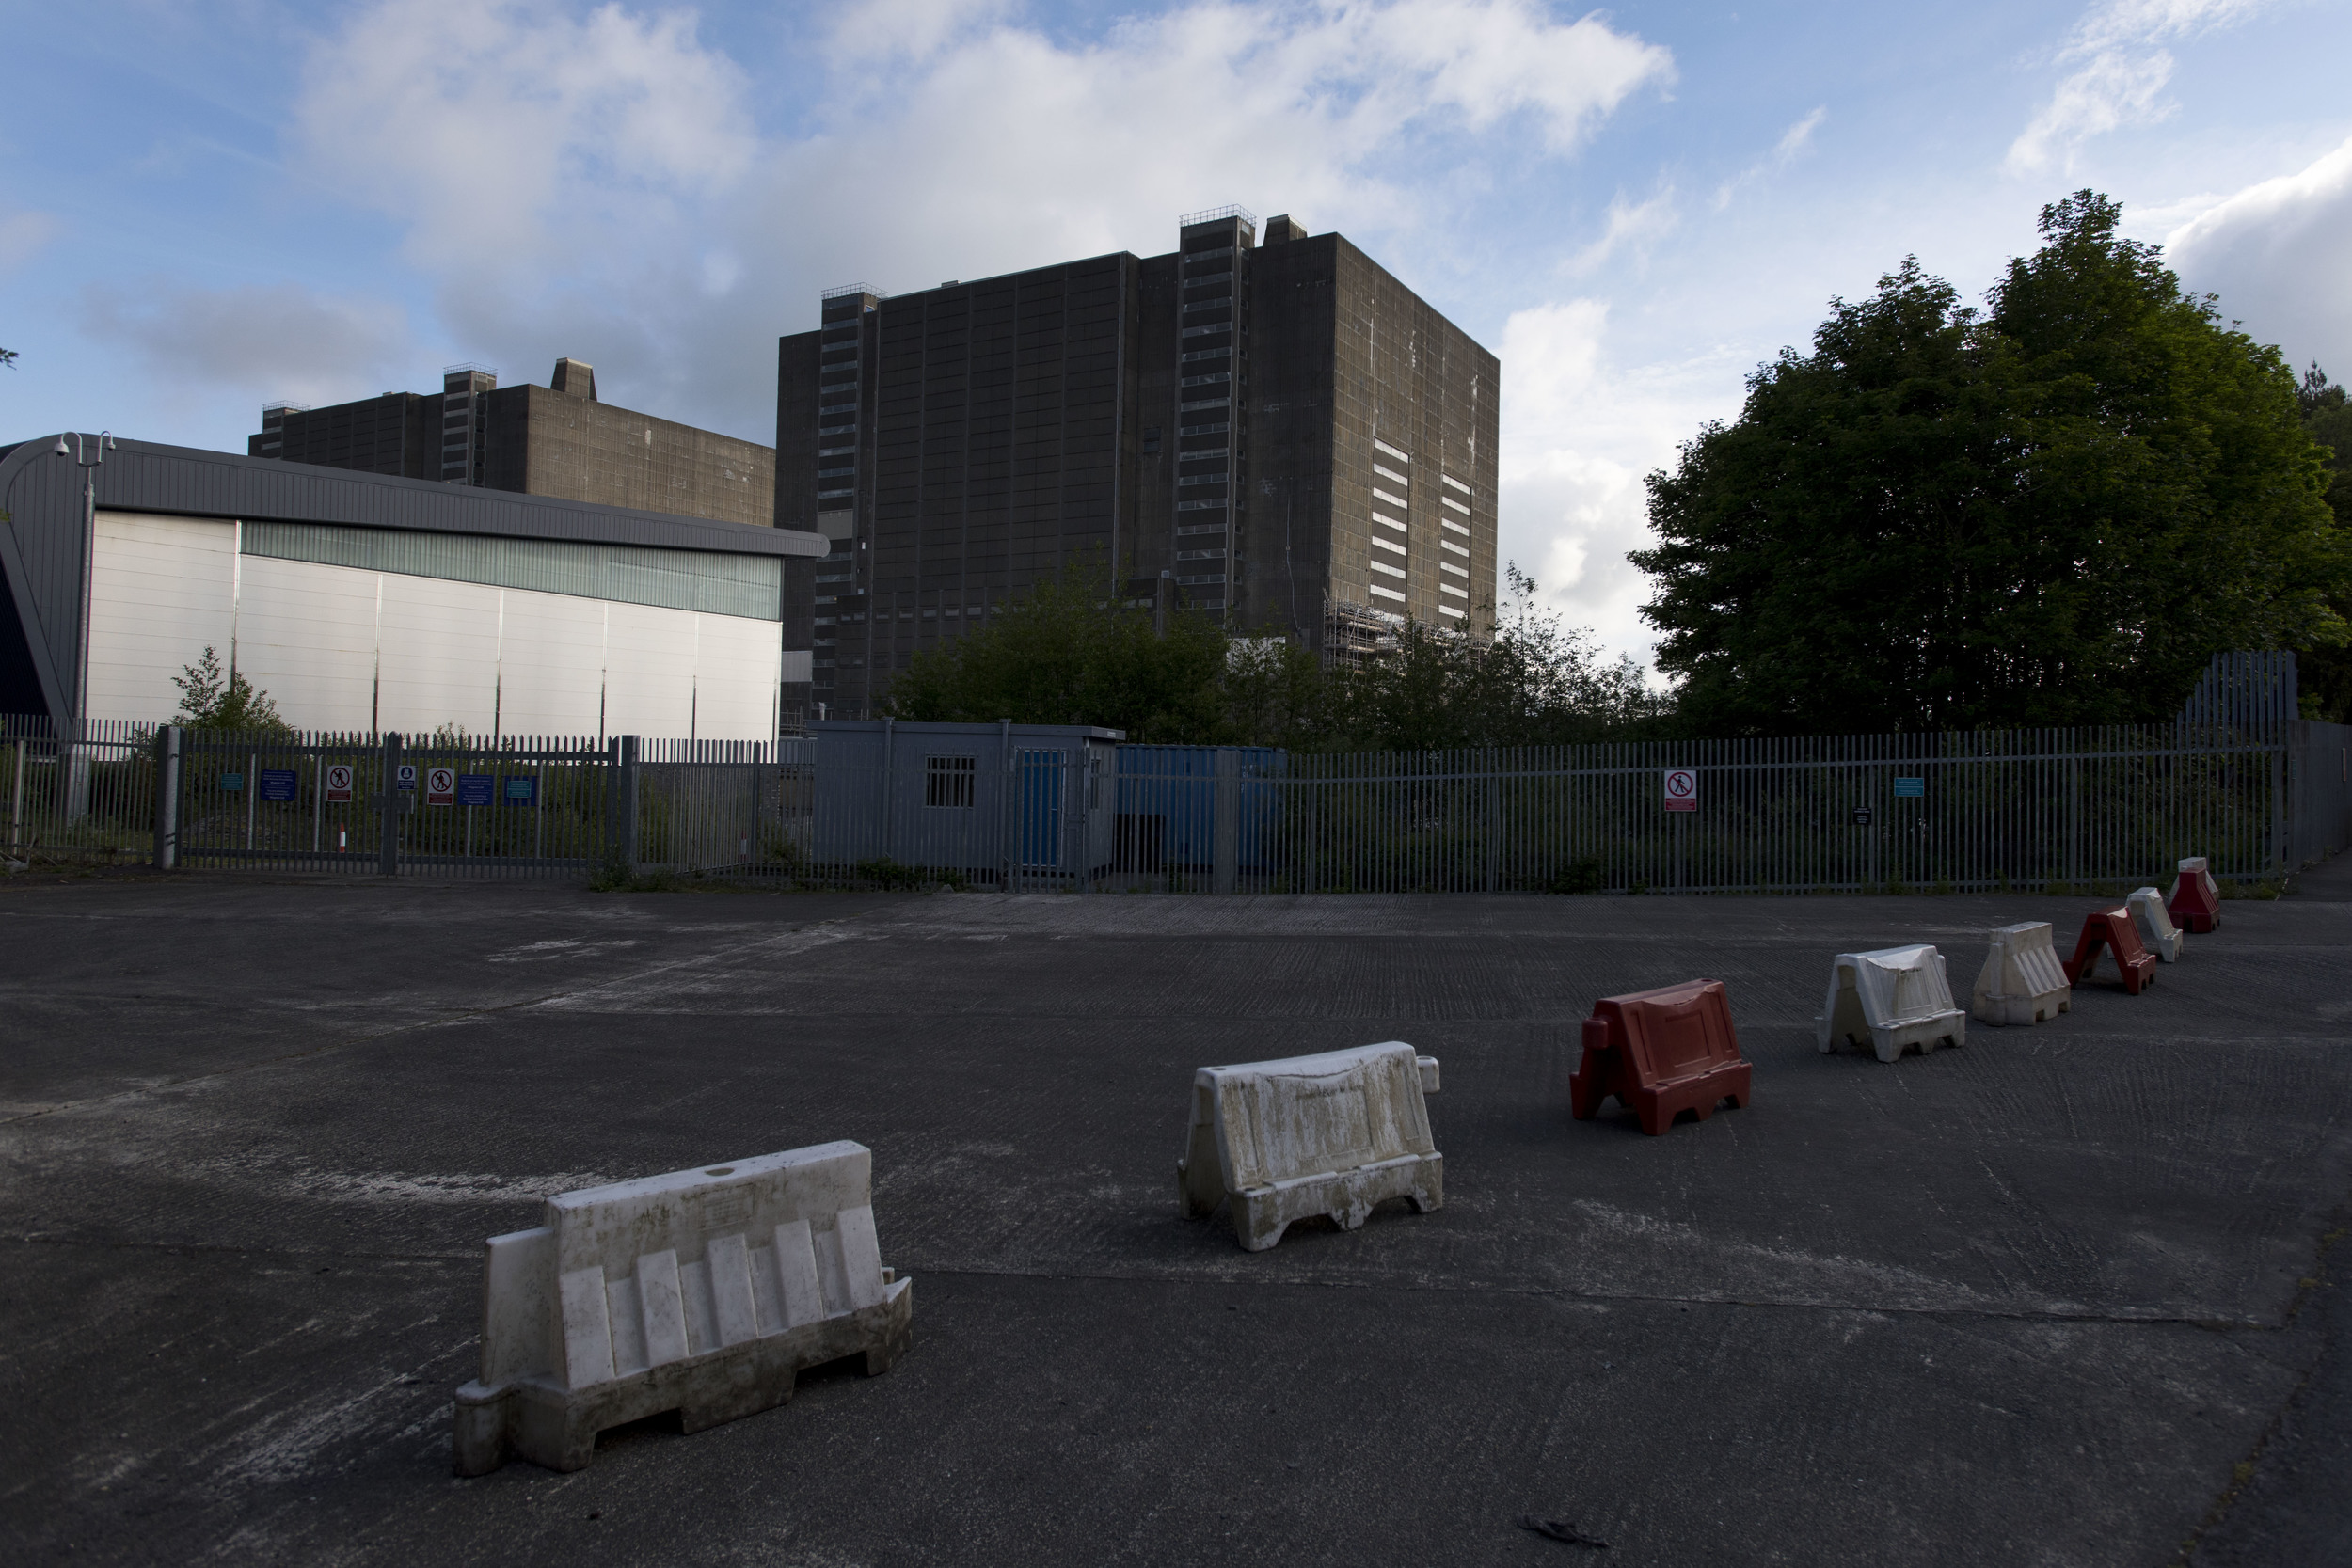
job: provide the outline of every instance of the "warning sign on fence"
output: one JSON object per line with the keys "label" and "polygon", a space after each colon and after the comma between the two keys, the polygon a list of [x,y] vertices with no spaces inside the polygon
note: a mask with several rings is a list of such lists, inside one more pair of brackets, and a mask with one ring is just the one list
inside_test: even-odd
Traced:
{"label": "warning sign on fence", "polygon": [[1669,812],[1695,812],[1697,808],[1698,784],[1696,773],[1691,768],[1667,769],[1663,776],[1664,807]]}
{"label": "warning sign on fence", "polygon": [[351,764],[329,764],[323,768],[324,798],[328,802],[344,803],[352,801],[354,795],[354,769]]}
{"label": "warning sign on fence", "polygon": [[447,806],[454,803],[456,778],[454,768],[437,767],[427,768],[425,776],[425,797],[427,806]]}

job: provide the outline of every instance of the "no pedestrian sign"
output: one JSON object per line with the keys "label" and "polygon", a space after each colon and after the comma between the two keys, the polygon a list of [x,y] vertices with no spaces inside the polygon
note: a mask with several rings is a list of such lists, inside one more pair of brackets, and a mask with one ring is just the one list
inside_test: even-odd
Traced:
{"label": "no pedestrian sign", "polygon": [[323,771],[324,798],[327,802],[347,803],[354,799],[354,769],[350,764],[333,764],[326,767]]}
{"label": "no pedestrian sign", "polygon": [[453,804],[456,781],[454,769],[443,767],[436,767],[425,769],[425,798],[427,806],[446,806]]}
{"label": "no pedestrian sign", "polygon": [[1678,768],[1665,770],[1663,777],[1664,808],[1670,812],[1696,812],[1698,800],[1698,781],[1694,769]]}

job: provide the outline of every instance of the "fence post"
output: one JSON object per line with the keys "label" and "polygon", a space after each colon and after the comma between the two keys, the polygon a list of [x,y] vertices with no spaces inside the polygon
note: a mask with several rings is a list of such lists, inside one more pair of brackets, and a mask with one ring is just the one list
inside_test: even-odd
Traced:
{"label": "fence post", "polygon": [[1239,847],[1239,752],[1232,747],[1220,747],[1216,749],[1212,828],[1213,848],[1213,893],[1231,894],[1237,892]]}
{"label": "fence post", "polygon": [[1486,873],[1486,891],[1490,894],[1500,891],[1503,850],[1503,814],[1500,752],[1490,749],[1485,753],[1488,773],[1486,806],[1487,850]]}
{"label": "fence post", "polygon": [[72,738],[62,752],[64,821],[70,825],[82,824],[89,816],[90,759],[87,739],[90,721],[77,715],[68,732]]}
{"label": "fence post", "polygon": [[881,840],[882,859],[888,860],[894,858],[895,841],[895,806],[898,779],[895,768],[895,720],[885,718],[883,721],[882,770]]}
{"label": "fence post", "polygon": [[155,736],[155,797],[153,865],[161,872],[176,868],[182,742],[182,728],[177,724],[161,725]]}
{"label": "fence post", "polygon": [[16,741],[12,788],[9,844],[11,856],[18,850],[24,825],[24,779],[28,754],[27,741],[22,737]]}
{"label": "fence post", "polygon": [[619,842],[619,805],[622,739],[616,736],[607,739],[603,755],[603,766],[599,773],[603,793],[603,827],[597,845],[596,863],[591,865],[591,876],[596,875],[617,860]]}
{"label": "fence post", "polygon": [[632,878],[639,874],[641,845],[640,767],[642,745],[641,736],[631,735],[621,736],[622,776],[620,781],[623,816],[620,845],[628,875]]}
{"label": "fence post", "polygon": [[1077,891],[1083,894],[1092,892],[1092,802],[1090,789],[1091,749],[1089,741],[1081,739],[1076,749],[1066,754],[1069,760],[1068,771],[1077,790],[1077,810],[1066,819],[1065,837],[1070,839],[1074,823],[1074,849],[1072,867],[1078,879]]}
{"label": "fence post", "polygon": [[2066,763],[2065,773],[2067,796],[2065,820],[2066,842],[2064,862],[2067,882],[2071,885],[2080,879],[2078,847],[2080,832],[2079,819],[2080,793],[2078,758],[2070,755]]}
{"label": "fence post", "polygon": [[380,830],[379,874],[388,877],[397,876],[399,867],[401,797],[398,782],[403,752],[403,737],[399,732],[388,732],[383,738],[378,803]]}
{"label": "fence post", "polygon": [[2289,841],[2286,822],[2285,752],[2287,726],[2281,725],[2270,756],[2271,768],[2270,789],[2271,802],[2272,851],[2270,858],[2274,875],[2284,875],[2288,870]]}
{"label": "fence post", "polygon": [[1000,721],[1000,747],[1002,758],[1001,798],[998,823],[1000,857],[1000,893],[1012,893],[1020,850],[1018,827],[1020,780],[1015,751],[1010,736],[1010,721]]}

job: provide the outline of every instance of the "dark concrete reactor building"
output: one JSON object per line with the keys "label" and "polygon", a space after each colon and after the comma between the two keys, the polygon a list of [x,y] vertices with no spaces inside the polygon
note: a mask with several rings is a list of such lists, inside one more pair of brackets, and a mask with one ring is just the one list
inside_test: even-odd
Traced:
{"label": "dark concrete reactor building", "polygon": [[786,647],[813,646],[813,697],[840,716],[864,713],[914,651],[955,637],[1073,562],[1104,561],[1131,606],[1186,603],[1218,612],[1236,633],[1286,637],[1340,658],[1376,650],[1409,620],[1490,635],[1496,581],[1498,359],[1339,234],[1311,236],[1286,216],[1265,225],[1231,207],[1182,219],[1177,251],[1146,259],[1124,252],[890,297],[860,285],[825,293],[819,328],[780,340],[775,524],[825,534],[832,553],[788,570]]}
{"label": "dark concrete reactor building", "polygon": [[591,365],[559,358],[548,388],[527,384],[500,388],[496,372],[469,365],[450,368],[440,395],[390,392],[377,398],[315,409],[279,403],[264,407],[262,432],[248,438],[248,456],[458,483],[641,511],[763,526],[773,524],[774,453],[770,448],[601,403]]}

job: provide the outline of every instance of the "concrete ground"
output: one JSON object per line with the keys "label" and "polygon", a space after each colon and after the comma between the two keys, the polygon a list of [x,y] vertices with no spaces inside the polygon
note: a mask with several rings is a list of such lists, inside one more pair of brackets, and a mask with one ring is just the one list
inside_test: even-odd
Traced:
{"label": "concrete ground", "polygon": [[[1964,988],[1992,926],[2034,917],[2078,928],[2088,899],[604,895],[554,886],[11,879],[0,894],[0,1550],[8,1561],[898,1564],[1175,1562],[2249,1564],[2352,1560],[2352,1373],[2340,1233],[2352,1194],[2352,877],[2320,876],[2285,902],[2237,904],[2141,997],[2092,983],[2063,1020],[1890,1065],[1811,1043],[1833,952],[1931,940]],[[820,1370],[788,1406],[687,1438],[658,1421],[609,1434],[588,1470],[450,1474],[450,1391],[473,1370],[483,1237],[532,1224],[543,1193],[844,1137],[872,1147],[883,1260],[916,1278],[915,1351],[884,1378]],[[1192,1069],[1397,1037],[1442,1059],[1444,1090],[1430,1102],[1449,1202],[1428,1216],[1391,1204],[1357,1233],[1301,1226],[1270,1253],[1242,1253],[1225,1223],[1176,1220],[1172,1186]],[[1573,1122],[1565,1085],[1592,1000],[1700,974],[1725,979],[1756,1082],[1753,1105],[1647,1139],[1619,1112]],[[1606,1550],[1532,1532],[1521,1520],[1553,1520]]]}

